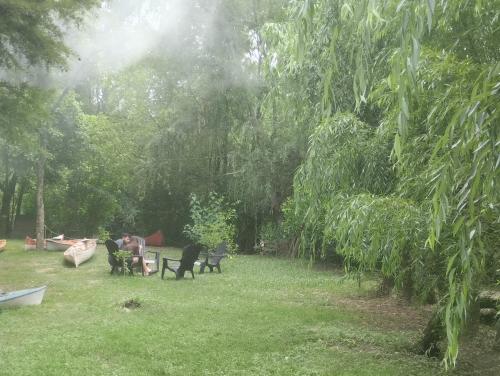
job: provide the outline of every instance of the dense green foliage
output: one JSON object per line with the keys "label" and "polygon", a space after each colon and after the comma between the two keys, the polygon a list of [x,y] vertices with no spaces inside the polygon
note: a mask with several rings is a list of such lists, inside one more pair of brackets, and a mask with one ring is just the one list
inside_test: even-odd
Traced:
{"label": "dense green foliage", "polygon": [[[149,49],[129,62],[106,70],[98,61],[85,61],[85,77],[63,85],[39,67],[65,67],[73,45],[63,43],[71,25],[85,25],[85,14],[97,1],[41,1],[31,8],[26,1],[0,1],[0,187],[1,193],[0,234],[8,236],[16,232],[16,218],[36,216],[36,193],[44,193],[46,225],[52,230],[76,237],[128,231],[146,235],[160,228],[169,242],[198,241],[211,248],[223,240],[248,253],[262,240],[288,245],[290,255],[341,262],[350,276],[360,279],[366,274],[379,273],[408,298],[420,302],[436,302],[437,321],[443,324],[446,352],[442,354],[447,367],[456,363],[462,330],[475,313],[471,308],[482,285],[498,282],[500,265],[499,112],[500,70],[498,50],[500,1],[340,0],[247,1],[221,0],[210,2],[188,0],[174,3],[190,15],[177,24],[174,32],[157,35]],[[152,22],[165,2],[156,0],[141,3],[123,0],[118,23],[99,28],[103,37],[122,27],[133,29],[137,24]],[[226,202],[238,202],[233,209]]]}
{"label": "dense green foliage", "polygon": [[98,4],[98,0],[72,0],[68,1],[48,0],[37,1],[17,0],[0,0],[0,33],[1,37],[0,50],[0,67],[7,67],[11,68],[27,65],[66,66],[66,59],[71,53],[70,47],[64,43],[64,30],[63,23],[81,23],[85,11]]}
{"label": "dense green foliage", "polygon": [[204,246],[209,250],[213,250],[220,244],[224,242],[227,244],[229,252],[234,252],[238,249],[234,242],[235,236],[235,209],[226,204],[223,198],[212,192],[211,191],[205,204],[201,203],[194,193],[191,197],[190,209],[192,224],[186,224],[184,231],[188,238],[195,242]]}
{"label": "dense green foliage", "polygon": [[[319,209],[320,213],[303,216],[313,238],[323,236],[325,241],[336,242],[338,252],[345,256],[348,269],[358,273],[368,268],[402,281],[412,276],[415,281],[422,280],[419,264],[434,266],[424,284],[415,290],[417,294],[436,289],[445,308],[443,315],[448,339],[445,363],[454,364],[458,354],[459,335],[470,314],[469,308],[481,283],[491,281],[495,275],[485,276],[488,264],[497,262],[499,203],[498,174],[499,151],[498,100],[500,66],[494,42],[500,35],[495,25],[500,12],[499,3],[444,1],[439,3],[414,1],[369,1],[363,2],[304,2],[300,14],[302,25],[300,48],[304,50],[318,43],[330,44],[325,51],[323,108],[326,119],[338,106],[334,92],[340,88],[342,94],[355,98],[354,110],[381,134],[387,135],[393,145],[392,154],[395,172],[395,185],[384,183],[385,192],[371,186],[377,184],[369,163],[361,163],[367,172],[359,175],[359,166],[353,158],[346,158],[335,144],[345,145],[341,134],[333,134],[332,163],[324,164],[325,158],[315,158],[317,153],[326,153],[315,137],[311,138],[309,155],[296,183],[295,196],[298,210]],[[353,92],[346,93],[338,65],[348,60]],[[368,156],[373,147],[383,147],[388,139],[369,138]],[[386,162],[391,154],[386,150],[370,161]],[[334,130],[342,132],[342,121],[334,117]],[[385,174],[383,165],[374,168],[381,179]],[[353,140],[354,145],[348,148],[356,157],[357,143]],[[367,117],[367,107],[377,115],[373,118]],[[309,188],[319,182],[319,191]],[[324,131],[320,138],[329,139]]]}

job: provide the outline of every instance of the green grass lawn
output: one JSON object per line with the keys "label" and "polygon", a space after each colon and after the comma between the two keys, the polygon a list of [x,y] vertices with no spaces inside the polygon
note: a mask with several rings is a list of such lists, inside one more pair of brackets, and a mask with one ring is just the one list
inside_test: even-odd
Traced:
{"label": "green grass lawn", "polygon": [[[6,291],[48,284],[42,305],[0,310],[0,375],[308,375],[434,375],[442,372],[438,362],[414,355],[408,350],[420,333],[403,312],[390,312],[382,306],[371,310],[359,309],[370,285],[361,290],[352,282],[337,283],[341,276],[331,271],[310,269],[304,262],[253,256],[239,256],[223,261],[223,274],[196,274],[196,279],[174,280],[172,273],[163,282],[158,274],[150,277],[110,275],[105,249],[100,245],[93,259],[75,269],[64,264],[62,253],[52,252],[24,251],[21,241],[9,241],[6,251],[0,254],[0,288]],[[142,307],[127,311],[121,305],[131,298],[140,300]],[[169,248],[162,251],[162,255],[178,256],[180,250]]]}

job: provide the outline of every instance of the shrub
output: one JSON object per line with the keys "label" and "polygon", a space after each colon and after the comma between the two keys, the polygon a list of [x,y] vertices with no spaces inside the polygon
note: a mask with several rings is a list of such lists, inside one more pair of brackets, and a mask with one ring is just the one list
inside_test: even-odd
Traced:
{"label": "shrub", "polygon": [[238,250],[235,241],[235,210],[232,206],[225,202],[224,197],[214,192],[210,192],[206,203],[202,203],[195,194],[191,194],[190,211],[191,220],[194,223],[185,225],[184,232],[188,238],[210,249],[212,249],[222,242],[226,242],[229,253],[233,253]]}
{"label": "shrub", "polygon": [[110,239],[110,231],[101,226],[99,226],[97,230],[97,233],[98,239],[100,243],[104,243],[107,239]]}
{"label": "shrub", "polygon": [[130,273],[130,270],[128,262],[129,261],[131,257],[131,252],[129,251],[123,250],[119,250],[113,253],[114,255],[121,265],[123,275]]}

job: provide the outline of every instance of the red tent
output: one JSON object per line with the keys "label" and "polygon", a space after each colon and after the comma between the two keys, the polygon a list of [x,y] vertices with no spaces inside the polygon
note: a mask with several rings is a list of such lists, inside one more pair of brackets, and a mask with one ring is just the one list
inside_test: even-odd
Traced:
{"label": "red tent", "polygon": [[145,237],[145,239],[146,245],[153,246],[164,246],[165,244],[165,239],[163,233],[159,230],[149,236]]}

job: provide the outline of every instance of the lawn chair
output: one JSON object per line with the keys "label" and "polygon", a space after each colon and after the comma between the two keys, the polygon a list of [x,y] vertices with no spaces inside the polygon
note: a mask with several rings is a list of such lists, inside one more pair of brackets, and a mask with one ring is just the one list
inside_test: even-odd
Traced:
{"label": "lawn chair", "polygon": [[223,258],[227,256],[226,254],[227,250],[227,245],[224,241],[216,247],[214,251],[207,253],[204,261],[200,265],[200,269],[199,274],[203,274],[206,266],[212,273],[214,268],[217,268],[219,274],[221,272],[221,268],[220,263]]}
{"label": "lawn chair", "polygon": [[149,274],[150,275],[157,273],[160,267],[160,252],[156,251],[150,251],[146,250],[146,241],[139,236],[134,236],[131,237],[138,242],[139,246],[139,255],[133,256],[139,258],[137,262],[132,265],[132,268],[138,268],[143,276],[145,275],[142,261],[144,260],[148,266],[154,265],[154,267]]}
{"label": "lawn chair", "polygon": [[[147,265],[156,265],[149,275],[151,275],[159,271],[159,264],[160,252],[154,251],[149,251],[145,249],[145,243],[144,239],[139,237],[135,237],[139,245],[139,259],[137,264],[132,264],[133,257],[132,254],[126,262],[129,271],[132,275],[135,267],[140,268],[143,277],[145,273],[143,269],[143,258]],[[112,268],[111,273],[112,275],[115,271],[120,272],[120,269],[123,268],[122,262],[115,256],[115,252],[119,251],[119,244],[121,241],[121,239],[114,241],[110,239],[106,240],[105,244],[108,251],[108,261]],[[152,254],[152,257],[147,254]]]}
{"label": "lawn chair", "polygon": [[[123,266],[122,262],[116,257],[115,252],[119,251],[119,247],[117,243],[114,241],[110,239],[109,239],[105,241],[105,245],[108,251],[108,261],[110,265],[112,268],[110,274],[113,274],[115,271],[119,273]],[[127,262],[128,269],[132,272],[131,263],[132,263],[132,259],[130,258]]]}
{"label": "lawn chair", "polygon": [[167,269],[175,273],[177,279],[183,278],[186,271],[190,271],[194,280],[194,274],[193,269],[195,261],[198,260],[199,255],[202,249],[200,245],[192,244],[184,247],[181,259],[180,260],[163,257],[162,273],[161,278],[164,279],[164,274]]}
{"label": "lawn chair", "polygon": [[146,250],[146,243],[144,238],[136,236],[133,237],[138,241],[139,245],[139,259],[138,266],[140,267],[143,277],[145,273],[143,267],[143,259],[148,266],[154,265],[154,267],[149,274],[150,275],[154,274],[159,271],[160,255],[160,251],[154,251]]}

